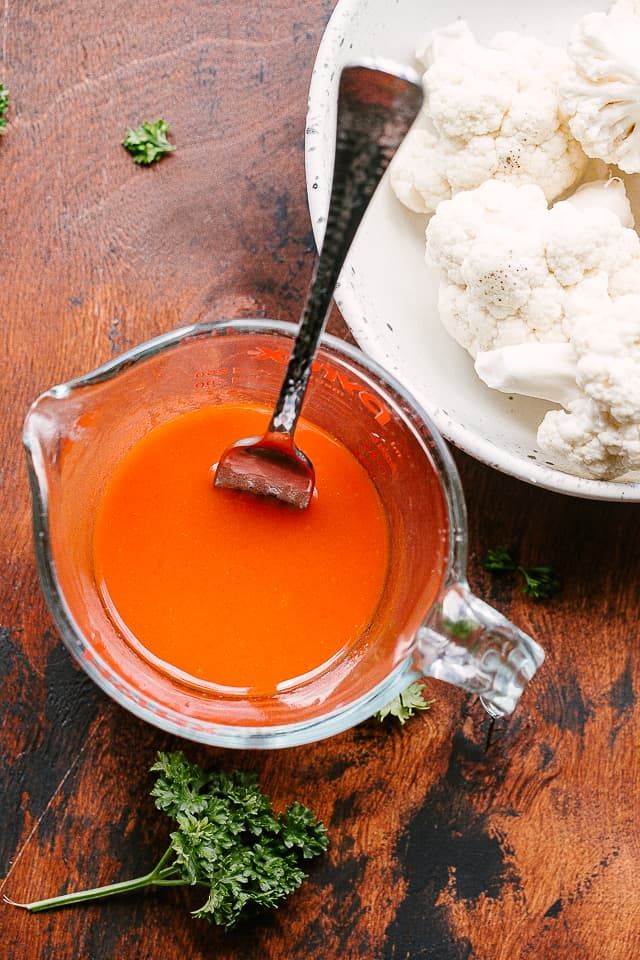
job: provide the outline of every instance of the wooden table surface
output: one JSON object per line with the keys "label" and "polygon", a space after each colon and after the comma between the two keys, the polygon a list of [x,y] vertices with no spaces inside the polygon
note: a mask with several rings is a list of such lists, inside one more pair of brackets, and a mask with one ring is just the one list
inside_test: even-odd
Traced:
{"label": "wooden table surface", "polygon": [[[0,885],[7,896],[26,899],[145,872],[165,847],[166,826],[150,801],[148,769],[156,750],[178,744],[115,706],[79,671],[60,642],[39,590],[32,547],[27,483],[19,437],[26,406],[44,388],[86,371],[140,341],[201,315],[296,318],[312,263],[313,243],[305,200],[303,150],[305,105],[313,58],[332,5],[329,0],[259,4],[236,0],[110,0],[6,0],[0,9],[0,77],[13,93],[9,126],[0,145],[0,304],[2,384],[0,675],[2,679]],[[195,759],[256,770],[278,807],[296,798],[308,803],[329,825],[332,846],[302,890],[274,916],[231,935],[189,918],[192,891],[164,891],[37,917],[6,906],[0,907],[0,954],[10,960],[180,960],[205,957],[304,960],[420,958],[431,960],[630,960],[640,954],[638,790],[640,729],[638,631],[639,508],[583,502],[533,489],[457,455],[469,503],[473,586],[544,643],[548,660],[512,722],[499,727],[488,753],[483,752],[486,724],[476,700],[434,682],[427,686],[438,703],[403,729],[371,722],[324,743],[279,753],[236,753],[187,747]],[[546,607],[532,604],[505,582],[491,582],[479,563],[487,546],[513,543],[528,562],[554,562],[566,581],[562,596]],[[119,145],[125,126],[162,115],[170,121],[178,151],[153,169],[137,169]]]}

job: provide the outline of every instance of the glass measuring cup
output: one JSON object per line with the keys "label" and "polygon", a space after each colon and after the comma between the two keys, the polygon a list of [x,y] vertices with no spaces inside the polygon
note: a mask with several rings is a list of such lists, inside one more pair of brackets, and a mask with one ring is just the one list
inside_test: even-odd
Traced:
{"label": "glass measuring cup", "polygon": [[426,414],[397,381],[362,353],[336,338],[325,336],[317,354],[303,416],[342,442],[366,469],[381,498],[388,519],[391,555],[386,583],[377,610],[363,635],[319,674],[298,679],[273,695],[251,696],[244,691],[218,690],[160,668],[130,642],[102,601],[93,566],[93,528],[98,504],[109,476],[133,444],[159,424],[205,405],[235,402],[274,404],[296,327],[268,320],[206,322],[177,330],[143,344],[85,376],[42,393],[29,412],[24,431],[32,493],[36,553],[44,595],[66,645],[95,682],[126,709],[157,726],[190,739],[221,746],[275,748],[315,741],[339,732],[374,714],[421,672],[478,694],[491,716],[510,714],[545,656],[538,644],[470,592],[466,579],[467,530],[464,502],[457,472],[445,444]]}

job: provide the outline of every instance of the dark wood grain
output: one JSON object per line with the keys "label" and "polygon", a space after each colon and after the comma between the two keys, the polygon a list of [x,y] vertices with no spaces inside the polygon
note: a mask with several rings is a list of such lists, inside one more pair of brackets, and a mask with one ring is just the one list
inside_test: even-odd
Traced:
{"label": "dark wood grain", "polygon": [[[27,487],[19,436],[26,405],[45,387],[90,369],[126,347],[202,314],[296,317],[309,274],[313,247],[304,195],[303,138],[306,97],[312,63],[331,2],[250,4],[237,0],[178,0],[170,5],[143,0],[5,0],[0,6],[0,77],[14,94],[9,129],[0,144],[0,311],[3,389],[0,536],[0,675],[2,679],[0,886],[11,898],[30,898],[145,871],[164,848],[165,830],[148,797],[148,768],[156,750],[176,742],[131,717],[104,697],[73,665],[52,626],[38,588],[32,548]],[[639,954],[640,912],[636,890],[640,848],[637,825],[640,659],[638,654],[640,525],[638,508],[563,499],[499,475],[459,455],[470,511],[473,586],[545,643],[548,660],[512,723],[499,725],[488,753],[483,750],[487,724],[474,700],[432,682],[435,709],[399,730],[371,722],[322,744],[268,755],[191,749],[194,758],[257,770],[277,805],[304,800],[330,825],[331,847],[301,891],[275,917],[229,935],[189,919],[192,893],[167,891],[52,915],[31,916],[4,905],[0,910],[0,954],[10,960],[181,960],[188,958],[456,960],[629,960]],[[490,582],[479,561],[486,546],[513,543],[528,562],[554,561],[566,580],[563,595],[547,607],[532,605],[507,582]],[[170,121],[178,151],[152,170],[137,169],[118,144],[127,125],[162,115]]]}

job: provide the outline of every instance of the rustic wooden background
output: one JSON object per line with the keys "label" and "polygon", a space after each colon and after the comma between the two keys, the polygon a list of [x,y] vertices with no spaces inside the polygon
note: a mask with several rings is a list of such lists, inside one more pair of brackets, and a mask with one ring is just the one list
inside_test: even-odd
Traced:
{"label": "rustic wooden background", "polygon": [[[304,190],[303,138],[306,98],[313,58],[332,5],[329,0],[259,4],[235,0],[65,0],[4,0],[0,10],[0,78],[13,92],[9,127],[0,145],[0,299],[2,400],[0,487],[2,742],[0,795],[2,892],[20,900],[143,872],[165,846],[165,826],[150,801],[147,770],[157,748],[176,745],[171,739],[125,714],[79,672],[62,646],[39,593],[32,547],[27,486],[19,437],[26,406],[43,388],[92,368],[124,348],[206,312],[295,318],[311,268],[313,248]],[[473,584],[545,644],[549,660],[513,722],[499,728],[487,755],[483,750],[486,724],[475,701],[434,683],[435,709],[400,729],[369,722],[328,742],[283,753],[237,754],[193,748],[191,754],[214,763],[255,769],[279,806],[297,798],[310,804],[330,827],[331,848],[304,887],[277,915],[232,935],[189,919],[192,893],[167,891],[66,912],[31,916],[7,906],[0,907],[0,953],[9,960],[182,960],[186,958],[297,960],[424,958],[428,960],[628,960],[637,955],[640,936],[638,797],[640,716],[637,706],[640,536],[638,507],[580,502],[538,491],[457,456],[469,500]],[[478,562],[487,546],[514,543],[528,562],[554,561],[566,581],[563,596],[547,607],[533,605],[505,582],[491,583]],[[118,144],[127,125],[162,115],[170,121],[178,151],[154,169],[137,169]]]}

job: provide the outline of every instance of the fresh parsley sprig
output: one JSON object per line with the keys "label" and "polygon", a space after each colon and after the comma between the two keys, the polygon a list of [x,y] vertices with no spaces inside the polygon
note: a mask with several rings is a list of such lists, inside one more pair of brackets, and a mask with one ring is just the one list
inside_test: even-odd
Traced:
{"label": "fresh parsley sprig", "polygon": [[521,575],[524,581],[522,589],[524,593],[539,601],[546,601],[558,594],[561,588],[561,582],[553,567],[549,565],[526,567],[518,563],[506,547],[502,546],[493,550],[489,550],[484,562],[485,569],[493,573],[517,573]]}
{"label": "fresh parsley sprig", "polygon": [[301,885],[306,876],[302,863],[324,852],[329,844],[325,828],[308,809],[296,801],[283,813],[275,815],[269,798],[261,790],[255,773],[206,771],[187,760],[182,752],[160,753],[151,769],[158,774],[152,792],[157,807],[173,820],[177,828],[170,835],[170,845],[151,872],[131,880],[24,904],[13,904],[34,912],[104,898],[145,888],[189,885],[203,887],[207,892],[205,902],[192,914],[228,928],[234,927],[241,918],[260,910],[274,908]]}
{"label": "fresh parsley sprig", "polygon": [[176,149],[174,145],[169,142],[167,135],[170,131],[168,123],[162,118],[153,123],[145,121],[136,128],[128,130],[122,144],[131,155],[135,163],[142,165],[150,165]]}
{"label": "fresh parsley sprig", "polygon": [[9,93],[2,82],[0,84],[0,135],[4,133],[7,123],[6,118],[9,102]]}
{"label": "fresh parsley sprig", "polygon": [[426,700],[424,696],[424,690],[421,682],[413,682],[402,692],[383,708],[374,714],[380,722],[390,716],[396,718],[402,725],[417,712],[430,709],[435,700]]}

